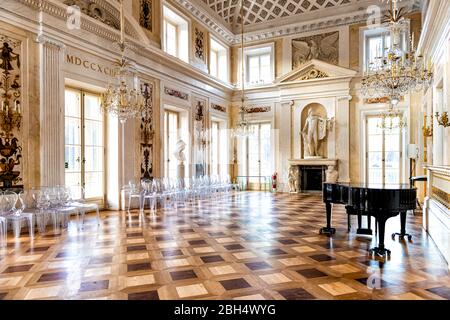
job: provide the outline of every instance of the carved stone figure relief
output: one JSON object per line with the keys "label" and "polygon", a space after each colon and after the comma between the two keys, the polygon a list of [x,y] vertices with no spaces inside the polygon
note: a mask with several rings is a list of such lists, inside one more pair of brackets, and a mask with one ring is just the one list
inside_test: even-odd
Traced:
{"label": "carved stone figure relief", "polygon": [[114,28],[118,30],[120,29],[119,22],[117,18],[116,18],[109,12],[95,2],[91,0],[67,0],[63,2],[63,3],[69,6],[77,6],[80,8],[81,12]]}
{"label": "carved stone figure relief", "polygon": [[204,32],[199,29],[196,26],[195,28],[195,33],[194,31],[195,37],[194,42],[195,53],[195,57],[203,61],[205,61],[205,55],[204,50],[205,52],[204,43]]}
{"label": "carved stone figure relief", "polygon": [[302,65],[306,62],[315,59],[338,65],[339,59],[339,33],[337,30],[336,32],[328,33],[305,37],[294,39],[292,41],[292,68],[295,69]]}
{"label": "carved stone figure relief", "polygon": [[3,187],[11,187],[18,184],[22,181],[21,170],[22,147],[19,141],[19,136],[22,118],[21,93],[21,69],[21,60],[20,55],[21,45],[21,41],[16,41],[4,35],[0,35],[1,44],[0,53],[0,181]]}
{"label": "carved stone figure relief", "polygon": [[152,0],[140,0],[140,16],[139,20],[140,26],[152,32],[152,11],[153,13],[152,6]]}
{"label": "carved stone figure relief", "polygon": [[149,179],[153,177],[153,165],[152,161],[153,145],[153,137],[154,133],[153,126],[153,85],[144,82],[141,89],[144,99],[145,106],[142,115],[140,128],[141,138],[140,136],[141,162],[141,179]]}

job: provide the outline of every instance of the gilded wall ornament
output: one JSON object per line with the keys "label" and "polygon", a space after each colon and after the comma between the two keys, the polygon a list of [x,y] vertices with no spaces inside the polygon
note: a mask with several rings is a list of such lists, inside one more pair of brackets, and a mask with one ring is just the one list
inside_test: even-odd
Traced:
{"label": "gilded wall ornament", "polygon": [[292,39],[292,68],[295,69],[307,62],[313,59],[321,60],[333,64],[337,65],[339,61],[339,31],[300,38]]}
{"label": "gilded wall ornament", "polygon": [[254,107],[248,107],[247,106],[246,111],[248,114],[261,113],[269,112],[271,111],[271,107],[269,106],[258,106]]}
{"label": "gilded wall ornament", "polygon": [[140,16],[139,20],[140,26],[152,32],[152,11],[153,13],[152,6],[152,0],[140,0]]}
{"label": "gilded wall ornament", "polygon": [[144,99],[144,109],[142,113],[140,129],[140,134],[141,164],[140,163],[141,171],[141,179],[151,179],[153,176],[153,165],[152,161],[153,141],[154,132],[153,127],[153,86],[147,83],[143,83],[141,87],[142,95]]}
{"label": "gilded wall ornament", "polygon": [[171,96],[184,100],[188,101],[189,99],[189,95],[186,93],[173,89],[166,87],[164,89],[164,93],[167,95]]}
{"label": "gilded wall ornament", "polygon": [[195,57],[203,61],[205,61],[204,46],[204,32],[195,27]]}
{"label": "gilded wall ornament", "polygon": [[211,108],[220,112],[222,112],[226,113],[226,108],[220,105],[212,103],[211,106]]}
{"label": "gilded wall ornament", "polygon": [[20,168],[17,170],[16,166],[20,166],[22,148],[16,135],[17,132],[20,128],[22,119],[21,102],[20,56],[17,51],[20,51],[20,42],[16,42],[1,34],[0,37],[4,42],[0,50],[0,119],[0,182],[2,182],[4,187],[10,187],[22,180],[20,177],[21,173]]}

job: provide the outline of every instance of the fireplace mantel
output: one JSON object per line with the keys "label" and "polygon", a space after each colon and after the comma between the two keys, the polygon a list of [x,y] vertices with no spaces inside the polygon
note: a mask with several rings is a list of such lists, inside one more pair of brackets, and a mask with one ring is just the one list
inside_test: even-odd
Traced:
{"label": "fireplace mantel", "polygon": [[338,160],[334,159],[321,159],[317,158],[319,159],[290,159],[289,162],[290,165],[310,166],[315,166],[313,165],[322,166],[337,166],[338,162]]}

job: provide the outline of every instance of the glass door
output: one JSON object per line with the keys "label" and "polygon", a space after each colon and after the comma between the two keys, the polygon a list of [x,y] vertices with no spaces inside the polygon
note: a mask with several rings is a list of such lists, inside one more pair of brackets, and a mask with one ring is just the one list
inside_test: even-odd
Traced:
{"label": "glass door", "polygon": [[[104,117],[100,108],[100,99],[99,95],[73,89],[66,89],[65,94],[65,185],[71,189],[75,197],[83,198],[87,200],[104,200],[105,188],[105,162],[104,155],[105,151],[104,140]],[[84,195],[82,192],[82,186],[84,189]]]}
{"label": "glass door", "polygon": [[259,123],[257,124],[252,124],[254,134],[247,138],[247,167],[249,188],[253,190],[264,190],[268,188],[266,184],[270,182],[271,168],[272,168],[271,159],[271,123]]}
{"label": "glass door", "polygon": [[[366,157],[366,179],[369,183],[390,184],[401,183],[402,161],[402,133],[400,128],[389,129],[383,129],[379,127],[379,125],[383,119],[379,116],[368,116],[366,123],[366,144],[367,148]],[[400,118],[398,117],[393,119],[394,126],[399,124]]]}
{"label": "glass door", "polygon": [[164,177],[175,178],[177,177],[177,168],[178,164],[174,154],[176,150],[177,141],[179,134],[179,115],[177,112],[166,110],[164,112]]}

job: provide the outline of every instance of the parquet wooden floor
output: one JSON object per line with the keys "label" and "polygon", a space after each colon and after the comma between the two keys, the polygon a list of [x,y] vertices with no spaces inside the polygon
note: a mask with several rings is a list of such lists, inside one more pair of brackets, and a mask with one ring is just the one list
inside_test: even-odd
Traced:
{"label": "parquet wooden floor", "polygon": [[[421,215],[408,216],[408,231],[414,235],[412,243],[386,238],[387,247],[392,250],[391,260],[373,259],[367,255],[367,249],[374,244],[374,239],[347,231],[346,215],[343,207],[336,205],[333,224],[338,232],[331,238],[317,232],[325,223],[324,206],[319,196],[248,192],[203,202],[196,206],[158,211],[155,217],[146,212],[145,219],[136,212],[103,212],[101,225],[97,227],[94,215],[88,218],[83,229],[75,219],[61,235],[37,235],[31,242],[25,230],[18,240],[9,235],[7,248],[0,249],[0,299],[271,299],[450,299],[450,279],[447,266],[434,244],[421,227]],[[388,220],[387,235],[399,229],[399,217]]]}

